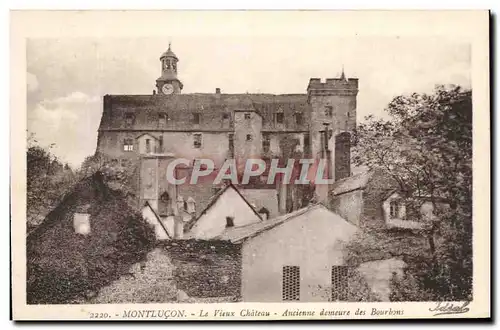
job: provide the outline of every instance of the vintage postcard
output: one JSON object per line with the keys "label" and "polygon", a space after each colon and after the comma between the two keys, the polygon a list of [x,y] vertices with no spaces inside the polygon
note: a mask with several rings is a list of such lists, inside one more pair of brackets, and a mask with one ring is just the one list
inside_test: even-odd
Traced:
{"label": "vintage postcard", "polygon": [[11,52],[12,286],[14,320],[290,320],[490,318],[490,191],[489,12],[483,11],[16,11],[11,13]]}

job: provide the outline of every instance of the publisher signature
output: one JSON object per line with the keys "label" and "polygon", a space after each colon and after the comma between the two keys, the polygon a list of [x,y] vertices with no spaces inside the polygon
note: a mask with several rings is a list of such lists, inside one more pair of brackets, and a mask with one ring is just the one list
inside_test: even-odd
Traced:
{"label": "publisher signature", "polygon": [[449,314],[459,314],[468,312],[469,310],[468,306],[470,302],[466,301],[460,305],[448,302],[438,302],[435,308],[429,308],[430,313],[431,312],[435,312],[434,316]]}

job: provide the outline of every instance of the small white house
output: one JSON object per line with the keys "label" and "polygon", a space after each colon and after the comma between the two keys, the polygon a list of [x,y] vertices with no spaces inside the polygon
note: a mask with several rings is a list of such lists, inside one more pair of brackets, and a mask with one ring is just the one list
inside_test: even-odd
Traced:
{"label": "small white house", "polygon": [[278,302],[285,301],[308,302],[338,300],[347,300],[347,267],[344,262],[345,252],[344,246],[353,236],[358,228],[320,204],[316,204],[276,218],[241,227],[228,228],[217,239],[226,240],[237,244],[241,243],[242,269],[242,301],[247,302]]}
{"label": "small white house", "polygon": [[236,228],[255,223],[259,223],[263,221],[258,213],[238,190],[237,188],[230,184],[221,190],[215,195],[207,206],[191,224],[188,232],[184,238],[201,239],[211,239],[218,236],[228,228]]}
{"label": "small white house", "polygon": [[[385,222],[388,228],[422,229],[424,229],[431,223],[437,219],[432,201],[426,197],[419,197],[417,198],[422,201],[417,214],[409,215],[407,211],[407,207],[404,199],[398,191],[394,190],[387,195],[382,204]],[[437,197],[437,207],[446,207],[449,205],[442,199]]]}

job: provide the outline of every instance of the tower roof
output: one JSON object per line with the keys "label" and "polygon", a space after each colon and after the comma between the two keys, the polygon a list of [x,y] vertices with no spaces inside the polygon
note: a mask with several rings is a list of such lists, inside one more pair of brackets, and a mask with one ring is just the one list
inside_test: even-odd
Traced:
{"label": "tower roof", "polygon": [[177,56],[175,54],[171,49],[171,43],[169,43],[168,50],[161,55],[160,59],[166,57],[170,57],[174,58],[178,60]]}

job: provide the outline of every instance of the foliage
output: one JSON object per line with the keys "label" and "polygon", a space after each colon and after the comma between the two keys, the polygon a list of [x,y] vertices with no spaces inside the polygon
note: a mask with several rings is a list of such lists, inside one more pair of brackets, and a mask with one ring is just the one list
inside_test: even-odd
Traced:
{"label": "foliage", "polygon": [[128,205],[134,208],[137,208],[137,185],[138,169],[132,161],[127,161],[123,160],[122,163],[98,153],[85,158],[77,172],[79,177],[86,177],[98,171],[103,174],[104,179],[106,183],[110,188],[121,192],[126,198]]}
{"label": "foliage", "polygon": [[146,255],[153,247],[155,240],[154,230],[145,221],[139,213],[134,212],[126,206],[122,196],[118,192],[108,191],[101,195],[104,189],[99,188],[99,194],[95,196],[89,211],[92,225],[92,233],[86,236],[75,233],[72,227],[72,218],[74,210],[73,201],[79,202],[83,199],[81,194],[67,196],[54,212],[49,213],[49,217],[28,239],[27,257],[28,277],[27,288],[28,304],[47,303],[67,303],[80,298],[85,300],[90,296],[94,295],[103,287],[120,277],[131,265],[144,259]]}
{"label": "foliage", "polygon": [[[431,201],[436,214],[431,220],[430,229],[421,233],[427,239],[427,249],[419,249],[424,262],[411,261],[408,278],[422,291],[430,292],[434,300],[459,300],[470,299],[472,287],[471,283],[472,273],[472,110],[471,91],[454,86],[449,89],[439,85],[433,94],[414,94],[407,96],[397,96],[388,106],[387,111],[391,118],[387,120],[368,117],[366,122],[358,126],[353,138],[353,164],[360,166],[367,166],[372,169],[381,170],[395,180],[404,196],[409,207],[414,209],[420,206],[424,197]],[[405,245],[401,245],[397,253],[397,249],[380,247],[383,250],[403,255]],[[445,199],[449,204],[450,208],[439,208],[438,203]],[[402,289],[410,286],[399,283]]]}
{"label": "foliage", "polygon": [[[346,289],[346,301],[351,302],[373,302],[380,301],[379,297],[374,293],[372,291],[365,279],[359,272],[355,267],[349,267],[347,275],[348,281]],[[314,287],[316,289],[314,294],[319,296],[325,300],[330,300],[332,294],[332,290],[337,290],[330,285],[318,285]]]}
{"label": "foliage", "polygon": [[59,202],[68,189],[76,183],[77,179],[74,173],[68,164],[64,164],[53,155],[50,150],[54,145],[45,148],[39,145],[33,134],[28,137],[28,147],[26,156],[27,162],[27,222],[28,232],[39,224],[45,217]]}

